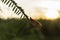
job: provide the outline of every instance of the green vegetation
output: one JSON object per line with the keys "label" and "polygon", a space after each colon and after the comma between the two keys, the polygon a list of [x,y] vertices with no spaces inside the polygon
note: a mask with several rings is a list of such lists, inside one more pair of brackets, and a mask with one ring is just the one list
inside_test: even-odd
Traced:
{"label": "green vegetation", "polygon": [[[4,4],[8,5],[8,7],[11,7],[12,8],[13,7],[12,11],[14,11],[14,13],[15,13],[18,15],[22,12],[23,15],[21,15],[22,20],[19,20],[19,19],[7,19],[7,20],[2,20],[2,19],[0,19],[0,40],[60,40],[60,19],[56,19],[56,20],[43,20],[43,19],[37,20],[42,23],[42,27],[39,28],[39,30],[37,30],[37,28],[33,28],[32,30],[30,27],[32,27],[32,25],[30,24],[28,16],[24,13],[24,10],[21,7],[18,6],[17,3],[15,3],[15,1],[12,0],[1,0]],[[22,18],[22,16],[24,15],[24,17]],[[24,19],[26,17],[26,19]],[[11,2],[9,3],[9,2]],[[7,1],[8,1],[8,2]],[[7,3],[6,2],[7,2]],[[11,6],[12,5],[12,6]],[[14,7],[13,6],[14,6]],[[27,20],[28,19],[28,20]]]}
{"label": "green vegetation", "polygon": [[[42,33],[38,32],[37,34],[33,32],[35,31],[30,29],[29,30],[30,25],[28,20],[24,19],[20,20],[16,19],[10,19],[4,20],[0,19],[0,40],[36,40],[40,39],[43,40],[44,36],[43,37]],[[40,34],[39,35],[39,33],[40,33]],[[37,39],[37,37],[38,37],[38,38]]]}
{"label": "green vegetation", "polygon": [[54,21],[48,20],[42,20],[44,19],[37,20],[42,23],[42,26],[40,30],[35,30],[38,28],[34,29],[31,29],[33,30],[29,29],[31,26],[28,20],[26,19],[18,20],[20,19],[10,19],[4,20],[0,19],[0,40],[60,40],[60,19],[52,20]]}

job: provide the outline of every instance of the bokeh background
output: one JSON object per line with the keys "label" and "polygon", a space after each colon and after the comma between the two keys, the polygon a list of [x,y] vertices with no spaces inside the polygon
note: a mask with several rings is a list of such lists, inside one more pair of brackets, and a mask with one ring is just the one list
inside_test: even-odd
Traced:
{"label": "bokeh background", "polygon": [[41,23],[42,25],[42,27],[30,29],[30,27],[34,27],[30,24],[29,20],[25,19],[27,18],[19,19],[20,17],[20,15],[16,15],[11,9],[11,8],[2,3],[1,0],[0,1],[0,40],[60,40],[60,1],[58,0],[14,0],[17,4],[19,6],[23,8],[25,12],[28,16],[33,18],[35,20]]}

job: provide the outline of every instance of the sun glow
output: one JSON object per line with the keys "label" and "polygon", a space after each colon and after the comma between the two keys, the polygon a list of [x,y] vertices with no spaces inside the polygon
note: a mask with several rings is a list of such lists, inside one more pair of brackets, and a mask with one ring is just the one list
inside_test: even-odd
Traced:
{"label": "sun glow", "polygon": [[53,9],[49,9],[46,14],[47,19],[54,19],[58,18],[58,14],[57,10]]}

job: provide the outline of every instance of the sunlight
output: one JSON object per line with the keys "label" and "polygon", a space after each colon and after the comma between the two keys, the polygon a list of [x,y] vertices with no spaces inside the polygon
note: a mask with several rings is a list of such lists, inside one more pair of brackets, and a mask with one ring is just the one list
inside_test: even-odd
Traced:
{"label": "sunlight", "polygon": [[[47,18],[47,19],[55,19],[58,18],[58,10],[60,10],[60,1],[53,1],[51,0],[51,1],[48,1],[46,0],[45,2],[44,0],[15,0],[16,3],[17,3],[18,6],[21,6],[24,9],[25,12],[29,17],[32,17],[33,19],[39,19],[42,18],[42,19],[46,19]],[[9,7],[8,7],[2,3],[1,0],[0,0],[0,6],[2,6],[2,8],[3,10],[2,10],[3,12],[0,14],[0,16],[2,16],[0,17],[1,18],[1,17],[8,18],[9,17],[10,18],[14,17],[14,18],[19,18],[20,16],[16,15],[14,12],[10,10]],[[34,8],[38,8],[38,10]],[[45,8],[47,8],[45,9]],[[39,7],[39,8],[38,7]],[[2,14],[2,15],[1,15]]]}
{"label": "sunlight", "polygon": [[[58,11],[60,8],[60,1],[42,1],[39,3],[38,1],[37,6],[41,8],[43,7],[44,8],[48,8],[46,9],[47,11],[46,10],[44,14],[46,15],[43,15],[46,16],[45,19],[57,19],[59,15]],[[43,10],[42,9],[42,11],[43,11]],[[43,16],[42,16],[42,17],[43,17]]]}
{"label": "sunlight", "polygon": [[53,9],[49,9],[46,14],[47,19],[54,19],[58,18],[58,14],[57,10]]}

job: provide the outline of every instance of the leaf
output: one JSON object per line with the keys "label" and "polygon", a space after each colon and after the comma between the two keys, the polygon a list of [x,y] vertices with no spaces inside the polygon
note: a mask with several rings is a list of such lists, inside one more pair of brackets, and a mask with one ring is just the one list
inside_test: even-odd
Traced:
{"label": "leaf", "polygon": [[6,0],[3,2],[6,3],[8,1]]}
{"label": "leaf", "polygon": [[23,15],[23,13],[20,18],[21,19]]}
{"label": "leaf", "polygon": [[8,5],[8,3],[11,1],[9,1],[5,4]]}
{"label": "leaf", "polygon": [[16,15],[18,15],[22,12],[20,12]]}
{"label": "leaf", "polygon": [[16,13],[17,15],[19,13],[19,9]]}
{"label": "leaf", "polygon": [[11,1],[8,7],[10,7],[12,3]]}
{"label": "leaf", "polygon": [[13,12],[16,7],[15,5],[13,9],[12,10]]}
{"label": "leaf", "polygon": [[4,0],[0,0],[3,2],[4,2]]}
{"label": "leaf", "polygon": [[17,8],[16,8],[14,13],[16,13],[17,12]]}

